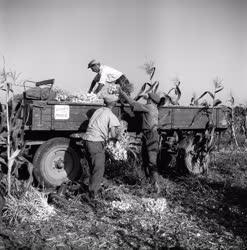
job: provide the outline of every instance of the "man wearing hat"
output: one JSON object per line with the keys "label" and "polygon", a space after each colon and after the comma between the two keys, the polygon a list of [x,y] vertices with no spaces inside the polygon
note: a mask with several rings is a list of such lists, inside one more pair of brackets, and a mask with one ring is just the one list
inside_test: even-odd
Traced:
{"label": "man wearing hat", "polygon": [[[105,84],[113,83],[117,84],[129,95],[130,95],[132,86],[129,81],[123,73],[115,69],[105,65],[101,65],[101,63],[96,61],[97,60],[93,60],[88,63],[88,68],[90,69],[97,74],[93,80],[90,86],[88,93],[92,92],[96,94],[102,89]],[[99,84],[98,85],[96,89],[94,89],[97,83]]]}
{"label": "man wearing hat", "polygon": [[159,147],[159,135],[157,130],[158,126],[158,106],[160,102],[160,96],[155,93],[148,93],[147,99],[147,103],[145,104],[140,103],[133,100],[124,92],[120,88],[120,94],[132,107],[134,112],[140,112],[142,117],[142,122],[141,126],[143,134],[143,160],[145,164],[147,169],[145,169],[147,174],[152,180],[157,193],[161,192],[160,191],[159,180],[158,182],[159,177],[157,165],[157,158]]}
{"label": "man wearing hat", "polygon": [[105,166],[105,145],[106,141],[110,138],[116,138],[116,128],[121,125],[118,119],[113,113],[111,109],[115,106],[117,99],[115,96],[110,95],[102,97],[106,106],[100,108],[96,110],[90,119],[86,132],[83,137],[84,143],[85,141],[86,156],[89,164],[90,172],[88,191],[89,199],[94,199],[97,195],[104,174]]}

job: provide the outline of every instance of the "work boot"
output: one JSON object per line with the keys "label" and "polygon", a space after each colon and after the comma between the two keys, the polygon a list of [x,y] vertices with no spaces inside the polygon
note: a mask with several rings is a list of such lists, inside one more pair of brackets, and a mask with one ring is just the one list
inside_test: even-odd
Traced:
{"label": "work boot", "polygon": [[101,210],[101,208],[102,204],[97,191],[97,193],[93,192],[95,191],[91,191],[88,193],[89,195],[90,200],[87,203],[94,211],[96,213]]}
{"label": "work boot", "polygon": [[95,199],[97,198],[96,195],[97,197],[96,192],[92,191],[89,191],[89,195],[90,199],[94,200]]}
{"label": "work boot", "polygon": [[88,185],[87,185],[83,183],[80,184],[79,193],[83,194],[81,193],[88,193],[89,191]]}
{"label": "work boot", "polygon": [[89,205],[91,205],[95,203],[93,202],[97,199],[96,198],[95,192],[91,191],[88,191],[88,192],[81,194],[81,201],[84,202],[85,202]]}
{"label": "work boot", "polygon": [[89,203],[91,200],[91,196],[90,198],[89,192],[84,192],[86,193],[82,193],[81,196],[81,201],[87,203]]}

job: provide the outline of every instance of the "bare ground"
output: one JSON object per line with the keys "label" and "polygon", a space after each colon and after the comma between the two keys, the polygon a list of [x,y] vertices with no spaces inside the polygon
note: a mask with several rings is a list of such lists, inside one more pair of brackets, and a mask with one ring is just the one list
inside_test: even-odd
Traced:
{"label": "bare ground", "polygon": [[4,216],[3,225],[0,235],[0,249],[247,249],[247,157],[245,152],[218,152],[213,155],[212,162],[208,174],[200,177],[168,175],[160,180],[163,190],[159,197],[155,196],[149,184],[136,182],[127,178],[114,178],[107,181],[102,188],[102,198],[94,207],[89,205],[85,202],[81,202],[80,195],[69,193],[66,201],[62,202],[58,200],[53,203],[55,213],[44,220],[23,221],[18,215],[11,222],[10,217]]}

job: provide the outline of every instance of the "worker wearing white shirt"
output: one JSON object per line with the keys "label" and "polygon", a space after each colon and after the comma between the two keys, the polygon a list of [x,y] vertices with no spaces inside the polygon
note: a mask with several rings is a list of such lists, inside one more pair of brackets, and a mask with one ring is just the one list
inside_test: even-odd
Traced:
{"label": "worker wearing white shirt", "polygon": [[[100,62],[95,61],[97,60],[93,60],[89,62],[88,66],[93,72],[97,73],[97,74],[93,80],[90,87],[88,92],[90,93],[92,92],[96,94],[102,89],[105,84],[118,84],[122,87],[125,86],[130,85],[129,81],[123,73],[115,69],[105,65],[101,65]],[[129,96],[131,91],[132,90],[128,90],[132,88],[126,88],[126,92]],[[96,89],[95,88],[97,82],[98,84],[98,85]]]}

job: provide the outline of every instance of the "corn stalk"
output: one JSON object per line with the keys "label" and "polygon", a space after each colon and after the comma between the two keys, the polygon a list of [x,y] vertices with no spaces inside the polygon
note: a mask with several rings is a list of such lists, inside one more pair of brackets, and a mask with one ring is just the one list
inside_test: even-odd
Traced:
{"label": "corn stalk", "polygon": [[11,180],[11,176],[12,164],[13,164],[11,160],[10,162],[11,154],[10,137],[10,130],[9,113],[9,107],[8,103],[9,99],[9,92],[10,88],[9,83],[6,82],[6,110],[7,132],[7,155],[8,173],[7,177],[8,183],[8,194],[10,194]]}
{"label": "corn stalk", "polygon": [[150,61],[145,63],[144,64],[141,68],[143,68],[148,76],[149,76],[149,80],[151,84],[153,84],[153,80],[152,80],[156,69],[154,61]]}
{"label": "corn stalk", "polygon": [[216,125],[214,121],[214,112],[216,108],[222,102],[216,98],[217,93],[224,89],[220,82],[217,78],[214,82],[214,88],[213,92],[206,91],[196,99],[195,94],[191,100],[191,105],[198,105],[200,99],[207,95],[211,96],[212,102],[211,108],[208,103],[203,102],[203,107],[199,110],[192,120],[191,125],[195,122],[196,118],[201,114],[206,115],[208,119],[205,129],[205,131],[202,135],[194,137],[189,138],[187,145],[185,148],[185,158],[188,164],[187,168],[192,172],[197,173],[201,173],[207,170],[208,165],[210,156],[210,153],[214,147],[214,141]]}
{"label": "corn stalk", "polygon": [[[156,69],[155,65],[153,61],[150,61],[145,63],[142,67],[145,71],[146,73],[149,77],[149,82],[144,83],[137,95],[134,99],[136,101],[140,100],[142,98],[146,98],[148,93],[156,93],[159,87],[159,81],[154,81],[153,79]],[[181,97],[181,91],[179,87],[179,86],[181,82],[176,78],[174,81],[175,86],[168,91],[168,93],[164,92],[161,95],[161,100],[159,106],[162,106],[166,104],[179,105],[178,101]],[[171,95],[172,92],[174,92],[176,98],[174,101]]]}
{"label": "corn stalk", "polygon": [[212,107],[210,110],[210,105],[206,102],[201,103],[201,105],[205,106],[199,112],[205,112],[209,119],[209,127],[211,127],[210,138],[210,140],[208,146],[211,147],[214,139],[215,130],[216,126],[214,123],[214,111],[217,106],[222,103],[221,100],[217,99],[216,98],[217,93],[218,93],[223,90],[222,81],[217,78],[213,81],[214,85],[214,92],[206,91],[197,98],[196,98],[194,93],[193,97],[192,97],[190,105],[197,105],[199,104],[199,100],[203,98],[204,96],[208,95],[211,97],[212,101]]}
{"label": "corn stalk", "polygon": [[[1,72],[1,90],[5,91],[6,117],[7,139],[6,137],[7,158],[7,166],[8,170],[7,175],[8,195],[11,195],[11,179],[12,167],[21,150],[18,148],[13,148],[12,145],[11,134],[12,128],[11,119],[11,115],[9,115],[13,113],[13,97],[11,100],[11,96],[10,93],[13,92],[12,87],[12,85],[16,82],[18,75],[14,72],[6,72],[5,66],[5,62],[3,59],[4,63],[3,68]],[[12,103],[11,108],[11,112],[9,109],[9,105],[10,99]]]}
{"label": "corn stalk", "polygon": [[[167,94],[165,93],[163,93],[163,96],[167,99],[170,104],[175,105],[179,105],[179,101],[181,97],[181,91],[179,87],[181,83],[179,79],[177,78],[175,79],[174,80],[174,84],[175,86],[169,90]],[[176,98],[174,101],[170,95],[173,91],[176,97]],[[165,104],[164,102],[163,106]]]}
{"label": "corn stalk", "polygon": [[149,81],[143,84],[140,90],[134,99],[136,101],[140,100],[142,98],[146,99],[148,93],[153,92],[155,93],[157,91],[159,84],[159,82],[157,81],[153,81],[153,79],[156,68],[153,61],[149,61],[149,62],[144,63],[144,65],[140,67],[143,69],[144,69],[145,73],[148,75],[149,79]]}
{"label": "corn stalk", "polygon": [[236,133],[236,128],[235,130],[236,126],[235,107],[235,100],[232,94],[230,94],[230,100],[229,98],[230,107],[228,106],[227,108],[230,119],[229,120],[231,132],[231,137],[233,137],[234,141],[235,144],[237,148],[239,148],[239,144],[237,140]]}

